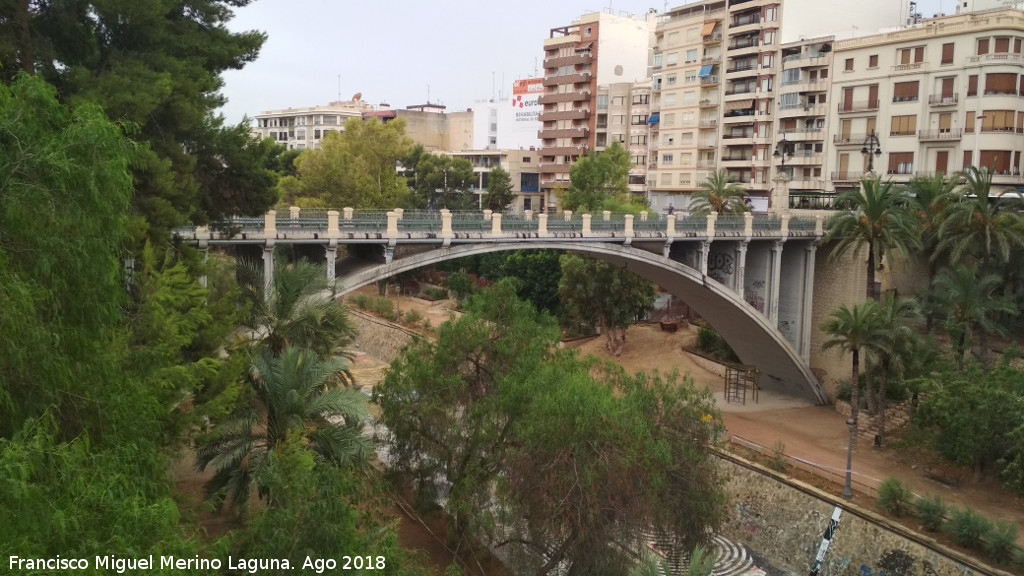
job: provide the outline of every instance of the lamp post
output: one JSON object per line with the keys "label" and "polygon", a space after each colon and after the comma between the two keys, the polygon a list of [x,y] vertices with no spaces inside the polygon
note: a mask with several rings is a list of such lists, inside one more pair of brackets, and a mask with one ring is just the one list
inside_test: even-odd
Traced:
{"label": "lamp post", "polygon": [[854,443],[854,433],[857,422],[852,418],[846,420],[846,422],[849,429],[849,437],[847,459],[845,482],[845,485],[842,497],[847,500],[852,500],[852,454]]}
{"label": "lamp post", "polygon": [[873,131],[865,139],[861,152],[861,153],[868,156],[868,169],[867,171],[869,174],[873,172],[873,160],[875,156],[881,156],[882,152],[880,145],[880,141]]}
{"label": "lamp post", "polygon": [[780,213],[789,209],[789,202],[788,185],[789,177],[785,170],[786,157],[792,158],[793,154],[793,144],[787,141],[783,132],[782,138],[777,144],[772,156],[777,159],[781,159],[781,168],[777,174],[773,179],[775,185],[771,193],[771,202],[770,209],[772,213]]}
{"label": "lamp post", "polygon": [[793,144],[786,139],[785,133],[782,133],[782,139],[777,144],[772,156],[777,159],[781,159],[781,170],[785,172],[786,161],[787,157],[792,158],[794,154],[793,149]]}

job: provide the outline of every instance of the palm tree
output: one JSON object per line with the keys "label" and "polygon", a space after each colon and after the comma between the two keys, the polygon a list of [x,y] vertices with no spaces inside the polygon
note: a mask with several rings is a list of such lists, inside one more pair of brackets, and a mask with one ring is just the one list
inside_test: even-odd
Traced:
{"label": "palm tree", "polygon": [[314,352],[287,346],[278,357],[265,348],[256,348],[248,380],[253,395],[251,403],[237,409],[218,425],[215,437],[196,449],[196,470],[203,471],[212,464],[216,472],[206,485],[206,492],[220,507],[228,496],[234,509],[247,502],[251,485],[255,482],[263,499],[269,496],[261,478],[267,467],[269,452],[280,448],[291,434],[301,435],[317,457],[340,466],[360,466],[367,462],[372,451],[372,443],[360,430],[367,413],[367,397],[353,390],[330,388],[327,383],[345,367],[341,359],[323,361]]}
{"label": "palm tree", "polygon": [[880,295],[875,289],[875,272],[883,253],[891,268],[893,251],[897,252],[905,258],[909,258],[910,249],[919,246],[918,236],[914,229],[914,219],[907,207],[907,196],[894,188],[892,181],[882,183],[879,177],[862,179],[862,191],[853,190],[839,194],[837,201],[840,205],[849,206],[852,210],[837,215],[828,222],[825,243],[836,242],[829,259],[834,262],[850,252],[856,252],[866,245],[868,251],[867,268],[867,295],[878,302]]}
{"label": "palm tree", "polygon": [[960,264],[966,256],[971,256],[979,262],[982,273],[989,272],[988,266],[994,256],[1002,264],[1009,260],[1012,247],[1024,247],[1024,222],[1018,212],[1006,209],[1006,205],[993,202],[994,196],[991,191],[992,173],[975,167],[968,167],[963,174],[966,184],[960,187],[955,198],[946,211],[944,221],[938,231],[940,239],[937,251],[933,258],[948,251],[952,264]]}
{"label": "palm tree", "polygon": [[340,347],[350,342],[356,331],[349,321],[346,309],[335,297],[335,285],[327,279],[325,267],[301,260],[290,264],[282,258],[276,258],[270,289],[265,291],[262,267],[242,264],[239,276],[243,293],[253,305],[245,323],[273,355],[280,355],[288,345],[316,351],[323,359],[331,356]]}
{"label": "palm tree", "polygon": [[742,186],[734,182],[725,170],[720,170],[713,173],[701,185],[701,190],[692,194],[692,199],[689,210],[692,215],[706,215],[713,211],[721,214],[740,214],[749,210],[744,201],[746,191]]}
{"label": "palm tree", "polygon": [[[917,225],[921,241],[918,252],[922,262],[927,262],[928,276],[927,280],[929,287],[934,280],[941,260],[938,256],[939,230],[942,223],[946,209],[956,196],[955,192],[958,178],[950,178],[943,174],[938,174],[933,177],[916,177],[910,180],[907,187],[911,208],[917,212]],[[932,331],[934,316],[930,311],[929,291],[924,291],[922,306],[926,314],[927,330]]]}
{"label": "palm tree", "polygon": [[962,370],[964,357],[972,340],[973,333],[977,330],[979,347],[978,354],[983,367],[987,369],[987,334],[1003,334],[1004,330],[994,318],[999,314],[1015,314],[1016,310],[1009,302],[993,294],[1001,282],[999,276],[992,274],[979,277],[980,271],[977,266],[943,270],[936,278],[934,287],[938,303],[946,312],[946,329],[952,339],[956,348],[958,365]]}
{"label": "palm tree", "polygon": [[822,346],[823,352],[837,347],[842,353],[850,353],[852,357],[851,384],[851,418],[856,422],[859,411],[859,367],[861,351],[875,345],[882,336],[881,324],[879,321],[878,304],[871,299],[851,308],[842,303],[831,315],[821,329],[830,337]]}
{"label": "palm tree", "polygon": [[910,323],[921,317],[915,301],[908,299],[899,299],[887,292],[878,310],[878,319],[882,338],[871,347],[881,378],[876,404],[880,413],[879,437],[884,441],[886,416],[887,387],[890,376],[903,374],[906,365],[917,347],[919,338]]}

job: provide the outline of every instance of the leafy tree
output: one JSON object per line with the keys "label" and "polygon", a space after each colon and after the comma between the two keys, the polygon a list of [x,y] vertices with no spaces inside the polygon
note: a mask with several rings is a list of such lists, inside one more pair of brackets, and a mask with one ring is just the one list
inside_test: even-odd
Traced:
{"label": "leafy tree", "polygon": [[651,310],[655,297],[654,286],[648,281],[617,266],[597,260],[581,257],[571,254],[563,254],[560,259],[562,277],[559,282],[559,293],[563,307],[569,317],[590,326],[595,326],[606,336],[606,349],[615,356],[621,355],[625,342],[626,329],[639,318]]}
{"label": "leafy tree", "polygon": [[1013,315],[1017,311],[1004,298],[994,295],[1000,283],[999,277],[993,274],[980,277],[978,267],[960,267],[952,270],[948,269],[943,270],[936,279],[934,286],[935,297],[940,307],[946,311],[945,327],[954,343],[958,363],[962,368],[965,355],[971,344],[975,330],[978,335],[978,355],[983,367],[987,367],[987,334],[1003,334],[1004,330],[997,321],[997,315]]}
{"label": "leafy tree", "polygon": [[982,274],[992,272],[988,264],[1008,263],[1012,249],[1024,247],[1024,221],[1016,210],[1021,207],[1019,202],[1007,209],[1005,205],[995,202],[999,196],[993,194],[991,188],[992,172],[968,166],[963,175],[967,183],[959,189],[956,197],[945,212],[945,218],[938,231],[940,239],[934,258],[947,253],[953,264],[962,263],[967,255],[979,261]]}
{"label": "leafy tree", "polygon": [[490,170],[488,177],[488,182],[485,193],[482,199],[483,208],[498,212],[505,210],[514,202],[516,197],[514,192],[510,173],[500,166],[498,166]]}
{"label": "leafy tree", "polygon": [[868,252],[867,265],[867,295],[877,301],[881,295],[875,290],[875,273],[883,256],[892,268],[892,253],[897,252],[902,256],[909,259],[911,249],[919,246],[919,237],[914,228],[914,219],[908,210],[906,195],[895,189],[891,181],[883,183],[877,178],[863,178],[861,190],[853,190],[841,193],[836,201],[852,209],[844,211],[828,221],[825,242],[835,244],[828,258],[834,262],[851,252],[855,253],[866,247]]}
{"label": "leafy tree", "polygon": [[607,209],[605,204],[618,200],[623,204],[628,204],[629,189],[628,184],[628,177],[630,166],[628,151],[618,142],[614,142],[602,152],[591,151],[570,167],[570,186],[561,197],[562,207],[566,210],[589,212],[595,212]]}
{"label": "leafy tree", "polygon": [[821,329],[830,337],[821,347],[825,351],[835,348],[851,355],[851,418],[856,422],[859,412],[859,372],[861,352],[874,345],[883,337],[882,326],[877,303],[870,300],[850,308],[843,304],[833,311]]}
{"label": "leafy tree", "polygon": [[249,263],[243,264],[240,270],[242,292],[251,306],[250,312],[244,323],[272,354],[280,355],[288,345],[313,350],[324,358],[336,353],[338,348],[348,343],[356,332],[348,318],[345,306],[334,297],[335,286],[327,280],[325,267],[301,260],[291,264],[279,256],[275,261],[272,286],[266,291],[262,266]]}
{"label": "leafy tree", "polygon": [[690,212],[695,215],[706,215],[713,211],[722,214],[741,214],[749,210],[744,201],[746,190],[740,185],[734,182],[725,170],[720,170],[709,175],[706,181],[701,184],[700,189],[692,194],[692,202],[690,206]]}
{"label": "leafy tree", "polygon": [[412,149],[412,140],[405,135],[405,120],[397,119],[385,124],[378,119],[363,120],[359,118],[351,118],[345,124],[343,133],[329,132],[321,143],[322,150],[305,150],[294,162],[298,175],[297,179],[286,179],[281,184],[287,199],[313,198],[332,208],[351,207],[361,209],[389,209],[397,207],[405,201],[408,191],[405,181],[396,171],[396,162],[407,156]]}
{"label": "leafy tree", "polygon": [[452,210],[463,210],[476,209],[478,202],[475,195],[468,190],[477,182],[469,159],[452,157],[444,155],[425,154],[420,157],[416,167],[415,202],[418,207],[428,207],[434,209],[446,208]]}
{"label": "leafy tree", "polygon": [[268,478],[269,454],[285,445],[293,434],[302,437],[321,460],[345,466],[362,466],[372,454],[371,442],[361,434],[361,425],[367,415],[366,398],[358,391],[329,387],[330,380],[345,368],[340,358],[322,362],[313,352],[287,346],[278,357],[263,348],[256,348],[248,381],[252,394],[252,403],[241,406],[218,425],[213,437],[196,448],[196,467],[200,472],[212,465],[216,472],[206,485],[207,495],[221,506],[228,496],[236,509],[247,502],[251,484],[256,483],[262,498],[268,498],[268,505],[275,505]]}
{"label": "leafy tree", "polygon": [[449,274],[446,279],[445,286],[455,297],[458,301],[466,301],[473,293],[473,281],[471,276],[465,272],[457,271]]}
{"label": "leafy tree", "polygon": [[519,280],[517,293],[519,298],[531,302],[538,310],[545,311],[557,317],[560,311],[560,303],[558,289],[561,276],[560,259],[561,252],[550,250],[536,250],[534,251],[516,251],[509,254],[501,269],[502,275],[506,277],[513,277]]}
{"label": "leafy tree", "polygon": [[[65,102],[96,102],[110,117],[137,125],[138,156],[132,167],[136,192],[132,200],[136,220],[132,229],[135,235],[146,234],[156,244],[166,242],[170,228],[191,219],[197,222],[241,209],[256,213],[264,212],[272,203],[272,179],[266,178],[258,158],[263,145],[243,142],[244,125],[227,129],[211,114],[224,103],[221,74],[254,60],[266,36],[254,31],[236,33],[228,29],[233,7],[247,5],[249,0],[198,0],[187,3],[133,3],[107,0],[92,2],[9,2],[11,17],[0,20],[0,69],[7,80],[18,70],[37,73],[55,86]],[[220,165],[197,166],[212,161],[201,157],[212,150],[221,155]]]}
{"label": "leafy tree", "polygon": [[[878,319],[882,338],[874,343],[870,350],[876,357],[876,366],[881,376],[875,404],[880,412],[880,421],[879,436],[884,440],[888,382],[891,376],[900,377],[905,373],[911,357],[917,350],[919,338],[910,323],[921,317],[915,301],[907,299],[897,299],[892,293],[887,293],[878,308]],[[869,388],[868,394],[877,394]]]}
{"label": "leafy tree", "polygon": [[387,441],[391,469],[406,479],[417,481],[420,494],[431,498],[440,487],[435,485],[439,477],[450,486],[446,503],[459,539],[477,525],[470,521],[474,513],[483,514],[491,485],[509,448],[512,421],[523,416],[531,396],[522,389],[531,385],[541,363],[557,343],[560,335],[554,321],[516,298],[514,285],[502,280],[491,290],[479,292],[466,306],[466,313],[458,320],[440,325],[436,342],[421,341],[406,349],[373,392],[382,410],[381,419],[389,431]]}

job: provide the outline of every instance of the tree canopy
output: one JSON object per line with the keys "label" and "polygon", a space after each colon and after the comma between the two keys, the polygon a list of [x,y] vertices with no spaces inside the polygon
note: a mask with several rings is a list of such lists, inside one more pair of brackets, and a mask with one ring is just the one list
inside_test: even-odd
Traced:
{"label": "tree canopy", "polygon": [[499,212],[508,208],[515,201],[515,197],[510,173],[499,165],[490,170],[488,174],[488,182],[486,188],[486,192],[483,197],[482,202],[484,208]]}
{"label": "tree canopy", "polygon": [[744,201],[746,190],[740,185],[734,182],[725,170],[719,170],[709,175],[707,179],[701,184],[700,189],[692,195],[693,201],[688,210],[695,215],[706,215],[713,211],[722,214],[741,214],[749,210]]}
{"label": "tree canopy", "polygon": [[631,166],[627,150],[619,142],[614,142],[602,152],[591,151],[570,167],[570,186],[561,197],[561,204],[564,210],[594,212],[606,209],[606,204],[618,201],[619,204],[629,204],[628,174]]}

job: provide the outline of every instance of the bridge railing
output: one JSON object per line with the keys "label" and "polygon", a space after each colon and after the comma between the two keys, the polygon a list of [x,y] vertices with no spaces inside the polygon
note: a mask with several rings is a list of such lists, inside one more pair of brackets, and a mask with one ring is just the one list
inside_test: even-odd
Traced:
{"label": "bridge railing", "polygon": [[816,228],[817,219],[807,218],[791,218],[789,222],[789,230],[792,232],[814,232]]}
{"label": "bridge railing", "polygon": [[715,226],[716,230],[731,232],[743,232],[745,229],[745,225],[746,219],[744,215],[726,214],[724,215],[719,215],[716,221]]}
{"label": "bridge railing", "polygon": [[704,233],[707,229],[707,216],[686,215],[688,216],[677,217],[675,228],[679,231],[691,233]]}
{"label": "bridge railing", "polygon": [[752,224],[753,231],[756,232],[765,233],[780,232],[782,228],[782,222],[781,218],[771,216],[766,217],[755,218]]}
{"label": "bridge railing", "polygon": [[566,220],[558,218],[554,219],[549,219],[547,226],[548,230],[552,232],[582,232],[582,220],[580,219]]}

